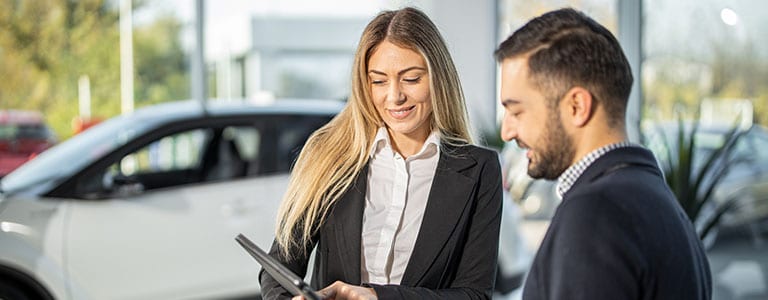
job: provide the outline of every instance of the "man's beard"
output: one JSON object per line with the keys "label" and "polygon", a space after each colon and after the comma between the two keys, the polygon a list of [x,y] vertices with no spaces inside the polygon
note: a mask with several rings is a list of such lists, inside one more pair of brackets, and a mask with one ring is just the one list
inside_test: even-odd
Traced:
{"label": "man's beard", "polygon": [[528,175],[537,179],[542,178],[550,180],[557,179],[572,163],[575,155],[575,151],[572,139],[567,134],[557,112],[553,112],[549,120],[544,133],[539,139],[537,145],[541,145],[539,149],[535,149],[533,157],[529,163],[528,170]]}

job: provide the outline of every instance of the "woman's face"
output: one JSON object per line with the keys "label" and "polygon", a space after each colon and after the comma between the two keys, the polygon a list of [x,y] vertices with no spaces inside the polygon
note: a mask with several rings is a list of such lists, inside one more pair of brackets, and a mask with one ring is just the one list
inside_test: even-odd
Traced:
{"label": "woman's face", "polygon": [[408,137],[414,139],[425,140],[430,132],[430,120],[432,113],[432,108],[430,94],[430,79],[426,62],[418,52],[400,47],[385,40],[373,52],[368,63],[368,82],[370,86],[374,105],[378,113],[388,128],[392,138]]}

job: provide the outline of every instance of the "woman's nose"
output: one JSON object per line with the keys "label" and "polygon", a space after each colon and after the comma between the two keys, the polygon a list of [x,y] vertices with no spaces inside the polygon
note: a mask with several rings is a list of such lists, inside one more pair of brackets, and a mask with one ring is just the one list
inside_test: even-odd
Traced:
{"label": "woman's nose", "polygon": [[403,92],[401,88],[397,82],[395,82],[390,84],[389,88],[388,97],[388,101],[393,102],[397,105],[403,104],[406,100],[405,94]]}

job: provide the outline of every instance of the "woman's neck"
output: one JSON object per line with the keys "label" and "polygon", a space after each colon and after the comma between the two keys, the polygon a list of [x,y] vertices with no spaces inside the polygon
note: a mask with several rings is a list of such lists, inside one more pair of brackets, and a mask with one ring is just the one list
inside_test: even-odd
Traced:
{"label": "woman's neck", "polygon": [[418,153],[421,149],[430,133],[429,131],[417,132],[412,133],[408,134],[403,134],[394,132],[388,129],[389,136],[392,146],[393,150],[399,153],[403,158],[407,158]]}

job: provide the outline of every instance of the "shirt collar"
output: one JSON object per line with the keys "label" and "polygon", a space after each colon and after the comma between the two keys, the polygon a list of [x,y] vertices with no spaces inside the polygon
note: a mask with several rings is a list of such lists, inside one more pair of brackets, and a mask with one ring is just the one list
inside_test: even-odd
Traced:
{"label": "shirt collar", "polygon": [[632,143],[628,141],[622,141],[624,142],[615,143],[604,146],[590,152],[575,164],[570,167],[558,177],[556,188],[556,192],[559,198],[562,199],[565,193],[569,191],[573,185],[588,167],[598,159],[610,151],[620,148],[632,146]]}
{"label": "shirt collar", "polygon": [[[375,136],[371,150],[368,157],[372,158],[383,149],[387,148],[392,149],[391,143],[386,127],[380,127],[377,132]],[[439,153],[440,137],[439,131],[433,131],[427,138],[424,143],[420,151],[416,154],[411,157],[416,158],[431,156],[433,153],[432,149],[435,149],[434,153]]]}

